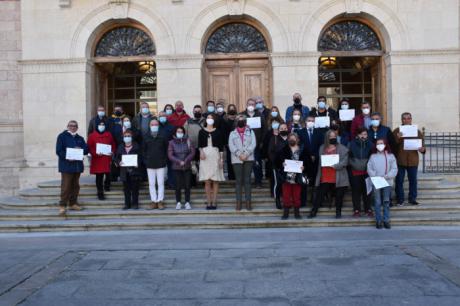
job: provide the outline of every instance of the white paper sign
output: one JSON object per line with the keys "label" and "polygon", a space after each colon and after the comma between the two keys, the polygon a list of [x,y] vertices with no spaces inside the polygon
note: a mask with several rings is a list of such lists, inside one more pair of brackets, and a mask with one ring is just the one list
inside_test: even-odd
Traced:
{"label": "white paper sign", "polygon": [[390,186],[389,185],[388,182],[382,177],[371,177],[372,184],[374,185],[375,189],[379,189]]}
{"label": "white paper sign", "polygon": [[417,150],[422,147],[422,139],[404,139],[404,150]]}
{"label": "white paper sign", "polygon": [[122,155],[122,162],[121,166],[124,167],[136,167],[138,166],[137,161],[138,161],[138,157],[137,154],[132,154],[130,155]]}
{"label": "white paper sign", "polygon": [[366,187],[367,195],[371,194],[371,193],[373,189],[373,185],[372,181],[370,177],[369,177],[365,179]]}
{"label": "white paper sign", "polygon": [[83,151],[83,149],[69,148],[67,148],[66,151],[66,159],[69,160],[75,160],[82,161],[84,156]]}
{"label": "white paper sign", "polygon": [[248,116],[247,121],[247,125],[252,129],[262,128],[261,127],[261,118],[259,117],[255,117],[249,118]]}
{"label": "white paper sign", "polygon": [[346,110],[339,110],[339,116],[341,121],[352,121],[354,119],[355,115],[355,109],[350,109]]}
{"label": "white paper sign", "polygon": [[302,169],[301,168],[303,165],[303,161],[287,160],[285,160],[284,172],[301,173],[302,173]]}
{"label": "white paper sign", "polygon": [[399,129],[400,133],[404,136],[402,137],[417,137],[418,135],[418,129],[417,125],[403,125],[399,127]]}
{"label": "white paper sign", "polygon": [[339,155],[337,154],[329,154],[327,155],[321,155],[321,167],[331,167],[339,163]]}
{"label": "white paper sign", "polygon": [[112,148],[111,145],[104,144],[98,143],[96,145],[96,154],[108,155],[110,156],[112,152]]}
{"label": "white paper sign", "polygon": [[330,120],[329,116],[325,116],[321,117],[315,117],[315,128],[322,128],[329,127],[330,125]]}

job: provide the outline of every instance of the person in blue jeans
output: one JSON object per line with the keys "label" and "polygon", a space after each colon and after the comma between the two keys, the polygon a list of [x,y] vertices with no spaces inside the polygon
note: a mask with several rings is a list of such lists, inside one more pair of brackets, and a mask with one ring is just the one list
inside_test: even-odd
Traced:
{"label": "person in blue jeans", "polygon": [[[397,162],[388,145],[384,139],[377,139],[374,151],[370,158],[367,166],[367,170],[369,177],[383,177],[389,186],[377,189],[373,185],[373,196],[375,211],[376,225],[376,229],[380,229],[384,226],[387,230],[391,228],[390,221],[390,199],[393,182],[398,172]],[[383,207],[383,219],[382,216],[382,205]]]}

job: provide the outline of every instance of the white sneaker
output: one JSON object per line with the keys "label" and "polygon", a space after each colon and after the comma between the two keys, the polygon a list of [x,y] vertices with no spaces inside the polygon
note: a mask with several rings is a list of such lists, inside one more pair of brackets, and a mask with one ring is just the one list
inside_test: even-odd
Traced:
{"label": "white sneaker", "polygon": [[185,209],[187,210],[191,210],[192,208],[189,202],[188,201],[185,205]]}
{"label": "white sneaker", "polygon": [[180,202],[177,202],[176,209],[177,210],[181,210],[182,207]]}

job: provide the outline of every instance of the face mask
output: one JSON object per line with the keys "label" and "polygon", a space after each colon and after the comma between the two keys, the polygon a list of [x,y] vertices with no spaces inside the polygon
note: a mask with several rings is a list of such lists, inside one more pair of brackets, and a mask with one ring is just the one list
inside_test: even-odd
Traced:
{"label": "face mask", "polygon": [[213,106],[208,106],[207,109],[209,113],[213,113],[215,111],[215,107]]}
{"label": "face mask", "polygon": [[223,113],[224,112],[224,108],[222,107],[218,107],[217,110],[218,113]]}
{"label": "face mask", "polygon": [[331,138],[333,139],[329,139],[329,143],[333,145],[336,145],[337,143],[337,138]]}
{"label": "face mask", "polygon": [[172,109],[166,109],[165,112],[167,116],[168,114],[168,116],[172,114],[173,113]]}
{"label": "face mask", "polygon": [[379,152],[383,152],[385,148],[385,144],[378,144],[376,147]]}
{"label": "face mask", "polygon": [[280,131],[279,134],[284,137],[288,135],[288,131]]}
{"label": "face mask", "polygon": [[288,141],[288,142],[291,147],[296,145],[297,141],[296,143],[296,140],[292,139]]}
{"label": "face mask", "polygon": [[132,141],[132,137],[130,136],[125,136],[124,138],[123,136],[123,141],[127,144],[131,143]]}
{"label": "face mask", "polygon": [[184,133],[176,133],[176,138],[178,139],[182,139],[184,137]]}
{"label": "face mask", "polygon": [[200,119],[202,115],[201,112],[195,112],[194,115],[195,119]]}
{"label": "face mask", "polygon": [[176,108],[176,112],[181,113],[183,111],[183,107],[179,107],[181,106],[177,107]]}
{"label": "face mask", "polygon": [[300,119],[300,115],[293,115],[293,120],[295,121],[299,121]]}
{"label": "face mask", "polygon": [[294,98],[293,102],[294,100],[294,104],[299,105],[301,104],[301,102],[300,98]]}
{"label": "face mask", "polygon": [[97,113],[99,117],[104,117],[105,116],[105,112],[103,111],[98,111]]}
{"label": "face mask", "polygon": [[236,115],[237,111],[236,113],[236,110],[232,109],[228,111],[228,114],[234,116],[232,115]]}
{"label": "face mask", "polygon": [[372,119],[374,120],[371,120],[371,125],[374,127],[378,127],[380,124],[380,120],[376,119]]}
{"label": "face mask", "polygon": [[272,129],[278,129],[280,125],[278,122],[272,122]]}
{"label": "face mask", "polygon": [[78,132],[74,132],[68,131],[72,136],[75,136],[77,133]]}
{"label": "face mask", "polygon": [[251,105],[247,107],[247,111],[249,112],[253,112],[255,108],[255,107]]}
{"label": "face mask", "polygon": [[321,109],[325,109],[326,107],[326,103],[322,101],[318,102],[318,107]]}
{"label": "face mask", "polygon": [[150,126],[150,131],[153,133],[157,133],[159,130],[159,126]]}
{"label": "face mask", "polygon": [[275,118],[278,116],[278,112],[274,111],[272,113],[271,111],[271,115],[274,119]]}
{"label": "face mask", "polygon": [[257,103],[256,105],[256,109],[261,110],[259,109],[263,109],[263,104],[261,103]]}
{"label": "face mask", "polygon": [[167,118],[165,117],[160,117],[159,119],[160,123],[164,124],[165,123],[167,122]]}
{"label": "face mask", "polygon": [[145,114],[149,114],[150,111],[149,108],[145,107],[143,107],[141,111],[142,111],[142,114],[147,115]]}
{"label": "face mask", "polygon": [[123,124],[124,127],[128,129],[131,128],[131,122],[129,121],[124,121]]}
{"label": "face mask", "polygon": [[364,115],[368,115],[370,113],[370,109],[368,108],[364,108],[363,107],[362,112]]}
{"label": "face mask", "polygon": [[349,105],[347,104],[342,104],[341,107],[342,110],[348,110],[349,109]]}
{"label": "face mask", "polygon": [[313,129],[314,128],[314,124],[316,123],[310,121],[308,123],[307,121],[307,125],[306,123],[308,129]]}
{"label": "face mask", "polygon": [[122,114],[122,112],[118,110],[113,113],[117,116],[121,116]]}
{"label": "face mask", "polygon": [[105,126],[103,125],[99,125],[98,127],[98,131],[101,133],[103,133],[105,130]]}
{"label": "face mask", "polygon": [[206,120],[207,125],[212,126],[214,125],[214,119],[209,118],[207,119]]}

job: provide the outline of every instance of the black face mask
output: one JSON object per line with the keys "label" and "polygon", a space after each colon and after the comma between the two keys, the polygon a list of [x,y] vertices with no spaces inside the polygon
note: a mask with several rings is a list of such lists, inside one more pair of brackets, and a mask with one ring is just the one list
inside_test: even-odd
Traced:
{"label": "black face mask", "polygon": [[246,121],[242,120],[241,120],[237,122],[237,126],[240,128],[242,128],[246,126]]}
{"label": "black face mask", "polygon": [[296,140],[290,140],[288,141],[289,145],[289,146],[293,147],[294,146],[297,144]]}
{"label": "black face mask", "polygon": [[117,116],[121,116],[122,114],[122,112],[120,111],[116,111],[113,113]]}
{"label": "black face mask", "polygon": [[331,138],[333,139],[329,139],[329,143],[333,145],[336,145],[337,143],[337,138]]}
{"label": "black face mask", "polygon": [[194,115],[195,120],[196,119],[200,119],[202,116],[201,112],[195,112]]}
{"label": "black face mask", "polygon": [[287,136],[288,135],[288,131],[281,131],[278,133],[282,136]]}
{"label": "black face mask", "polygon": [[301,102],[300,98],[296,98],[293,100],[295,105],[300,105],[301,103]]}
{"label": "black face mask", "polygon": [[236,115],[236,110],[232,109],[228,111],[228,114],[231,115]]}

